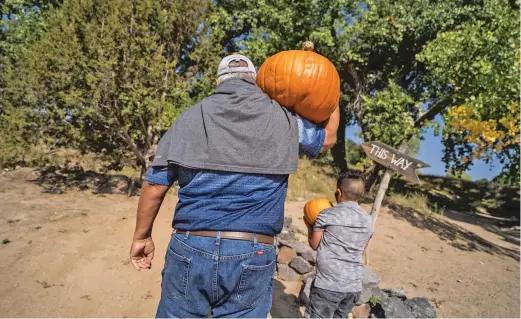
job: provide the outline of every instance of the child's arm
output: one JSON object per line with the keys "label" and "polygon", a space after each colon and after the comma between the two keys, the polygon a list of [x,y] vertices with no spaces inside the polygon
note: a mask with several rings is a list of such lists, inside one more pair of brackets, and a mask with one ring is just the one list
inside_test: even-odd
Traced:
{"label": "child's arm", "polygon": [[309,225],[306,221],[306,225],[308,229],[308,242],[310,246],[313,250],[317,250],[318,247],[321,241],[323,234],[323,230],[321,230],[313,229],[313,226]]}
{"label": "child's arm", "polygon": [[372,235],[367,242],[364,249],[364,252],[367,252],[367,249],[372,238]]}

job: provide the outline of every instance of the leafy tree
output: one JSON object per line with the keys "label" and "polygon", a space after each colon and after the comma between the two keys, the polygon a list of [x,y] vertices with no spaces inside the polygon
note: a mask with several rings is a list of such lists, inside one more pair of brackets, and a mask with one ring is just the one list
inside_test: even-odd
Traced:
{"label": "leafy tree", "polygon": [[413,137],[409,140],[408,145],[408,155],[413,156],[415,156],[414,157],[418,155],[421,145],[421,139],[417,137]]}
{"label": "leafy tree", "polygon": [[45,24],[45,16],[48,9],[59,4],[59,1],[41,1],[19,0],[5,0],[0,6],[0,56],[13,58],[17,56],[17,50],[36,39],[37,39]]}
{"label": "leafy tree", "polygon": [[[45,25],[46,10],[55,3],[47,1],[6,0],[0,6],[0,94],[5,93],[6,79],[11,70],[17,68],[17,59],[25,52],[27,47],[38,39]],[[28,152],[38,139],[39,135],[38,119],[24,108],[12,108],[6,109],[6,100],[0,102],[0,167],[8,164],[13,165],[19,160],[24,160],[24,154]],[[10,87],[24,85],[22,77],[14,77]]]}
{"label": "leafy tree", "polygon": [[346,153],[346,160],[348,164],[352,166],[356,166],[359,162],[365,158],[365,155],[363,150],[361,146],[350,139],[346,139],[345,145]]}
{"label": "leafy tree", "polygon": [[[480,14],[480,20],[465,23],[455,30],[440,33],[436,39],[428,44],[419,58],[429,64],[428,80],[434,83],[442,83],[446,85],[446,90],[439,90],[436,95],[450,95],[452,101],[444,118],[446,124],[443,130],[445,150],[444,160],[448,168],[463,172],[471,166],[473,159],[482,159],[487,162],[497,160],[503,164],[503,173],[512,184],[519,184],[519,135],[520,131],[519,120],[520,115],[519,104],[519,70],[520,66],[519,39],[519,12],[501,1],[485,1]],[[435,90],[436,86],[431,86],[430,90]]]}
{"label": "leafy tree", "polygon": [[[396,147],[414,136],[418,136],[437,114],[447,115],[446,110],[459,100],[455,84],[439,75],[446,71],[452,73],[456,72],[450,63],[439,63],[444,59],[448,61],[458,60],[450,50],[437,51],[443,58],[434,56],[437,47],[442,45],[443,37],[470,27],[483,25],[482,29],[503,19],[510,21],[502,24],[510,25],[519,21],[518,8],[516,4],[502,0],[472,1],[465,0],[453,1],[402,0],[398,1],[373,0],[361,2],[357,1],[319,1],[307,0],[296,3],[288,0],[251,2],[244,0],[233,1],[216,1],[217,6],[224,12],[225,21],[232,21],[224,39],[230,40],[223,46],[230,51],[242,50],[252,58],[256,64],[262,63],[266,57],[282,50],[297,49],[304,40],[313,40],[318,52],[326,56],[336,65],[341,78],[342,100],[341,125],[338,132],[339,141],[332,152],[337,166],[343,170],[347,169],[344,141],[346,124],[355,123],[361,127],[364,140],[377,140]],[[459,168],[451,158],[460,157],[460,147],[469,148],[469,140],[453,139],[454,148],[446,144],[445,160],[448,166]],[[493,52],[503,52],[512,51],[512,43],[518,44],[518,28],[514,27],[503,35],[509,39],[492,42],[497,45]],[[472,52],[481,53],[487,48],[483,43],[475,42],[480,51],[464,51],[466,56],[460,63],[467,64],[457,72],[464,72],[463,77],[473,77],[469,70],[475,57]],[[375,166],[369,178],[369,187],[378,175],[379,166]],[[517,80],[513,80],[512,86],[517,88],[514,93],[519,94]],[[508,63],[499,63],[498,69],[504,70]],[[444,134],[446,138],[450,133],[450,124]],[[499,122],[496,112],[489,115]],[[508,102],[498,106],[506,110]],[[508,81],[510,77],[505,77],[501,83]]]}
{"label": "leafy tree", "polygon": [[158,139],[182,110],[193,103],[201,92],[209,91],[215,77],[217,61],[221,49],[217,32],[212,33],[213,8],[210,1],[149,0],[145,1],[104,0],[87,0],[83,1],[67,1],[61,6],[50,10],[45,30],[34,44],[29,45],[17,60],[16,68],[8,67],[6,71],[6,87],[2,93],[2,103],[6,111],[3,123],[11,123],[17,114],[25,113],[37,118],[43,124],[39,128],[43,139],[57,147],[64,146],[98,153],[108,160],[113,168],[119,167],[130,150],[136,166],[141,168],[142,174],[150,162]]}
{"label": "leafy tree", "polygon": [[[345,0],[304,1],[280,0],[249,1],[245,0],[187,1],[161,0],[129,1],[117,0],[55,1],[8,0],[3,3],[0,30],[1,74],[0,79],[0,144],[18,145],[21,151],[36,140],[43,140],[54,146],[65,146],[101,153],[117,167],[130,149],[137,165],[143,169],[148,165],[157,138],[181,110],[212,90],[216,65],[223,49],[227,53],[241,51],[249,55],[258,66],[269,56],[281,50],[297,49],[304,40],[313,40],[318,52],[328,57],[336,66],[341,77],[341,125],[338,132],[339,142],[332,152],[337,168],[347,169],[345,144],[345,125],[355,123],[360,126],[364,140],[378,140],[395,147],[420,134],[436,115],[441,114],[446,123],[443,130],[447,168],[463,171],[477,158],[502,160],[507,176],[519,176],[518,111],[513,101],[519,96],[519,80],[514,71],[519,69],[519,38],[517,2],[503,0],[463,0],[451,1],[403,0],[391,2],[382,0],[359,1]],[[379,166],[375,166],[370,175],[371,182],[378,176]]]}

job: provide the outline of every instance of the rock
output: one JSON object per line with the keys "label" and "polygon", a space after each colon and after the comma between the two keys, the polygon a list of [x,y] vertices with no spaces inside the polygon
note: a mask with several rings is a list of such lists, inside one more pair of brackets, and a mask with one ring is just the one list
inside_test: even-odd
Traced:
{"label": "rock", "polygon": [[415,297],[416,298],[411,298],[404,301],[405,306],[408,308],[414,318],[437,318],[437,314],[435,310],[427,299],[423,298]]}
{"label": "rock", "polygon": [[292,218],[290,217],[284,217],[284,222],[283,226],[286,227],[290,227],[288,226],[292,225]]}
{"label": "rock", "polygon": [[387,299],[388,298],[386,294],[377,286],[371,286],[373,287],[368,287],[362,290],[362,292],[357,302],[357,305],[362,305],[360,304],[368,303],[373,296],[377,298],[382,301]]}
{"label": "rock", "polygon": [[310,272],[314,269],[313,266],[302,257],[298,256],[292,260],[290,264],[290,267],[294,269],[300,274],[305,274]]}
{"label": "rock", "polygon": [[364,288],[367,287],[377,287],[380,282],[380,277],[369,268],[368,267],[364,267],[363,276],[363,284]]}
{"label": "rock", "polygon": [[[280,238],[279,236],[279,243],[280,245],[288,247],[293,248],[293,247],[297,241],[295,239],[291,238],[292,239],[288,239]],[[287,232],[287,229],[286,230]]]}
{"label": "rock", "polygon": [[313,282],[314,278],[308,277],[304,285],[302,287],[298,298],[299,302],[303,305],[307,305],[307,304],[309,301],[310,290]]}
{"label": "rock", "polygon": [[352,313],[354,318],[369,318],[371,307],[367,304],[361,304],[363,305],[358,305],[354,307],[353,308]]}
{"label": "rock", "polygon": [[280,243],[282,241],[287,241],[294,240],[294,234],[290,233],[287,229],[283,229],[281,233],[278,236],[278,242]]}
{"label": "rock", "polygon": [[302,228],[297,228],[297,233],[301,234],[305,236],[309,235],[308,234],[308,231],[306,230],[300,229]]}
{"label": "rock", "polygon": [[316,264],[316,258],[317,252],[310,248],[301,253],[301,256],[307,261],[312,264]]}
{"label": "rock", "polygon": [[308,245],[293,239],[286,240],[281,238],[280,240],[280,244],[284,246],[292,248],[296,251],[298,255],[300,255],[308,250],[312,250]]}
{"label": "rock", "polygon": [[299,230],[296,226],[292,225],[291,225],[286,228],[289,232],[291,234],[294,236],[295,234],[299,233]]}
{"label": "rock", "polygon": [[287,281],[296,281],[300,279],[300,277],[298,273],[287,265],[288,264],[277,264],[278,276],[279,279]]}
{"label": "rock", "polygon": [[402,287],[398,287],[400,288],[396,288],[382,289],[389,297],[396,297],[401,299],[404,300],[407,298],[405,293],[405,289]]}
{"label": "rock", "polygon": [[277,256],[277,262],[281,264],[289,264],[297,255],[294,249],[284,246],[280,248],[280,249]]}
{"label": "rock", "polygon": [[302,280],[304,284],[307,282],[308,278],[314,279],[316,275],[316,271],[315,268],[312,272],[302,275]]}
{"label": "rock", "polygon": [[[384,313],[383,317],[387,318],[412,318],[413,314],[409,310],[401,299],[396,297],[392,297],[381,301],[380,305]],[[378,318],[383,316],[377,314]]]}
{"label": "rock", "polygon": [[297,242],[297,244],[294,248],[299,256],[307,253],[311,253],[311,255],[314,251],[307,243]]}

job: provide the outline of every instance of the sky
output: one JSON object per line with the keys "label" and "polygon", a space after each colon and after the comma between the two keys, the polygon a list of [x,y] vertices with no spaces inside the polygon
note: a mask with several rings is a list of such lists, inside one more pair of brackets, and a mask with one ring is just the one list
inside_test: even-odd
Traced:
{"label": "sky", "polygon": [[[441,136],[434,136],[434,129],[430,128],[423,134],[423,138],[417,158],[422,161],[430,165],[431,167],[418,170],[420,172],[424,174],[446,176],[445,165],[442,161],[443,153],[443,145],[441,141]],[[490,180],[500,173],[502,167],[497,163],[487,164],[482,161],[474,161],[474,165],[466,172],[471,176],[473,180],[478,180],[484,178]],[[361,130],[358,126],[348,126],[346,129],[346,138],[352,140],[357,143],[361,143],[364,141],[355,134]]]}

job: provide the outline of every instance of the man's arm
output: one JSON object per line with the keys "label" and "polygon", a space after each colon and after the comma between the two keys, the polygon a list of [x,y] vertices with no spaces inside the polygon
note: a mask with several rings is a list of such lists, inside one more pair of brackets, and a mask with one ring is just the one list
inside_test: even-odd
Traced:
{"label": "man's arm", "polygon": [[169,168],[161,169],[150,169],[146,177],[142,188],[137,210],[136,225],[130,252],[130,258],[133,265],[137,270],[146,269],[150,269],[155,247],[151,236],[154,221],[158,213],[165,196],[168,190],[173,183],[175,178],[175,173],[173,169]]}
{"label": "man's arm", "polygon": [[170,186],[155,184],[145,181],[142,188],[137,210],[136,225],[133,240],[142,240],[151,237],[152,229],[154,221],[158,213],[165,196]]}
{"label": "man's arm", "polygon": [[327,121],[325,128],[325,136],[324,143],[322,147],[321,152],[322,152],[326,151],[330,149],[336,144],[337,140],[337,131],[339,126],[340,116],[340,111],[338,106]]}
{"label": "man's arm", "polygon": [[304,154],[312,158],[316,158],[320,152],[324,152],[334,146],[336,142],[340,116],[338,107],[333,113],[328,120],[321,124],[316,124],[298,115],[297,114],[297,119],[299,134],[299,153]]}

